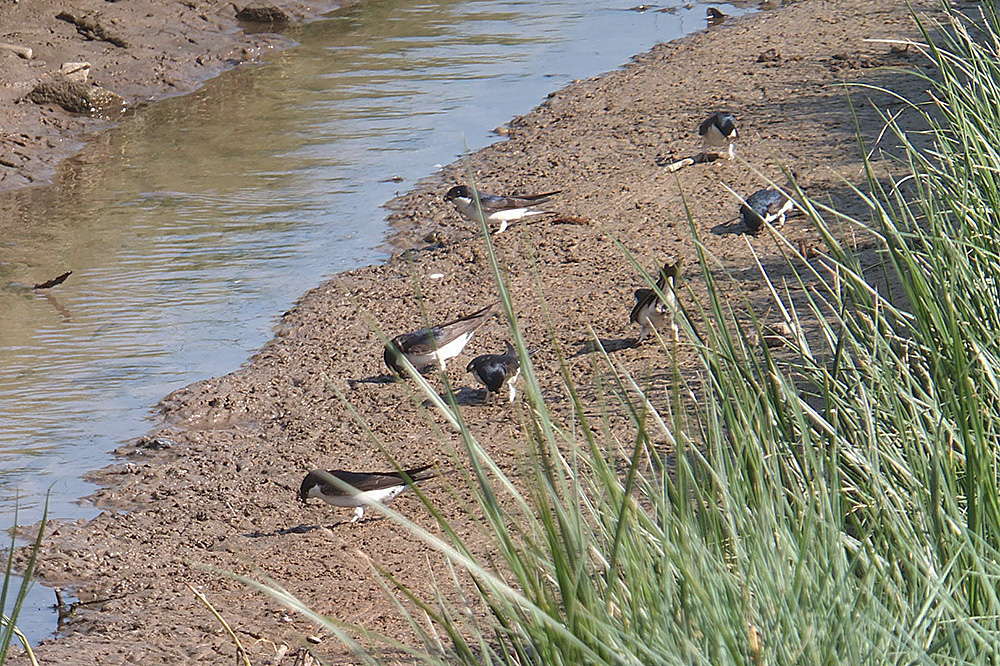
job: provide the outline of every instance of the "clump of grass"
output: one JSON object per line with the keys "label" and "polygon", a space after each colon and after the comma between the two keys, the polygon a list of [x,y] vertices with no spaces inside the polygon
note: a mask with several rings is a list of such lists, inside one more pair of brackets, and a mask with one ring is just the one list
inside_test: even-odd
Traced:
{"label": "clump of grass", "polygon": [[[775,350],[754,343],[763,331],[746,331],[708,268],[710,257],[699,247],[706,290],[699,334],[686,325],[687,338],[698,352],[704,381],[701,387],[685,387],[676,368],[668,395],[654,395],[605,353],[600,377],[604,401],[624,406],[633,421],[630,432],[611,432],[590,418],[566,372],[574,416],[559,418],[545,407],[496,258],[492,265],[523,367],[529,411],[523,438],[535,464],[516,485],[492,462],[453,404],[439,404],[457,424],[467,460],[468,480],[495,553],[483,561],[444,520],[440,536],[428,534],[389,509],[384,512],[439,549],[455,569],[439,583],[460,587],[470,606],[423,598],[404,588],[401,609],[425,644],[407,648],[418,661],[437,664],[743,664],[838,663],[975,664],[1000,662],[1000,235],[1000,20],[989,2],[976,23],[953,11],[925,50],[936,70],[928,79],[935,105],[912,104],[931,134],[932,148],[922,150],[894,125],[910,174],[899,181],[879,182],[872,167],[865,199],[872,219],[849,221],[870,231],[880,247],[875,261],[842,247],[825,219],[838,214],[808,201],[803,206],[828,243],[828,257],[820,265],[794,264],[802,295],[795,303],[772,284],[771,296],[790,322],[809,322],[814,332]],[[433,628],[411,614],[415,606],[431,620]],[[476,604],[487,610],[484,617],[468,612]]]}
{"label": "clump of grass", "polygon": [[21,582],[15,589],[12,585],[15,578],[14,566],[17,528],[17,518],[15,513],[14,528],[8,553],[7,563],[0,592],[0,609],[6,609],[11,594],[13,594],[13,606],[9,615],[0,612],[0,666],[6,663],[14,638],[18,639],[31,663],[36,666],[38,665],[28,638],[17,628],[16,623],[32,583],[32,578],[44,534],[48,510],[48,498],[46,498],[42,516],[38,524],[38,531],[29,551],[28,560],[20,574]]}

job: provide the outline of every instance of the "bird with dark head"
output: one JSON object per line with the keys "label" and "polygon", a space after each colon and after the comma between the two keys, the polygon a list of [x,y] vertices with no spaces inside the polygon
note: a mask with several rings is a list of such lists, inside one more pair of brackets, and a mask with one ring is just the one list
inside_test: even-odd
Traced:
{"label": "bird with dark head", "polygon": [[508,403],[514,402],[516,394],[515,383],[519,376],[521,371],[520,363],[514,347],[506,341],[506,352],[502,354],[487,354],[476,357],[468,365],[465,371],[474,373],[477,378],[487,389],[487,396],[500,394],[506,386],[509,396]]}
{"label": "bird with dark head", "polygon": [[447,323],[395,336],[384,348],[383,358],[388,368],[401,377],[405,377],[405,370],[399,359],[405,357],[418,371],[425,367],[435,364],[444,372],[446,361],[460,354],[477,329],[493,316],[498,303],[494,303],[476,311]]}
{"label": "bird with dark head", "polygon": [[783,226],[787,216],[795,209],[795,202],[785,193],[793,190],[796,177],[795,173],[791,171],[789,183],[782,189],[771,187],[762,189],[749,196],[741,206],[740,214],[748,233],[752,235],[757,235],[766,224],[770,224],[776,228]]}
{"label": "bird with dark head", "polygon": [[704,120],[699,126],[698,131],[703,140],[702,151],[706,154],[726,155],[729,160],[734,160],[734,142],[738,137],[737,122],[735,116],[727,111],[717,111]]}
{"label": "bird with dark head", "polygon": [[[506,230],[511,222],[530,216],[545,214],[551,212],[534,207],[547,202],[562,190],[557,190],[539,194],[527,195],[495,195],[477,191],[465,185],[451,187],[444,196],[445,201],[453,202],[461,215],[472,222],[479,222],[479,211],[480,207],[487,223],[499,223],[498,234]],[[478,195],[479,206],[475,203]]]}
{"label": "bird with dark head", "polygon": [[659,331],[669,322],[675,340],[679,339],[679,331],[674,315],[677,305],[675,290],[681,285],[683,257],[678,257],[676,261],[665,264],[661,270],[657,279],[656,286],[663,295],[662,301],[654,290],[646,288],[637,289],[634,293],[636,303],[630,314],[630,322],[639,324],[641,328],[638,340],[641,343],[652,329]]}
{"label": "bird with dark head", "polygon": [[354,507],[354,513],[350,522],[355,522],[362,518],[369,501],[386,504],[407,489],[418,482],[438,476],[438,472],[431,470],[432,465],[425,465],[400,472],[355,472],[343,470],[313,470],[307,474],[300,487],[298,498],[303,503],[307,503],[308,499],[313,497],[321,499],[328,504],[340,507]]}

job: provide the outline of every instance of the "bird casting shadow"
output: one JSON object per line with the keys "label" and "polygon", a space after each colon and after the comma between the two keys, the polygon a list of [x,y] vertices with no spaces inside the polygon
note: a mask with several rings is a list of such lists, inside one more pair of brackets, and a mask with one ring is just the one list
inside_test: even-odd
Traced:
{"label": "bird casting shadow", "polygon": [[569,358],[574,358],[599,351],[602,346],[608,354],[626,349],[638,347],[638,338],[621,338],[619,339],[611,339],[585,340],[581,345],[579,350]]}

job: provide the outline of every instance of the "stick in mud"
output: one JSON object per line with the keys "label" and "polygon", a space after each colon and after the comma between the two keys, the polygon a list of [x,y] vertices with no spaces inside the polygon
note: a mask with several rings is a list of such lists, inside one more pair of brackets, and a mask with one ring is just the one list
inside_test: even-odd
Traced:
{"label": "stick in mud", "polygon": [[714,162],[720,158],[720,154],[714,153],[700,153],[692,157],[688,157],[671,163],[665,163],[664,165],[667,170],[674,173],[684,167],[702,163]]}

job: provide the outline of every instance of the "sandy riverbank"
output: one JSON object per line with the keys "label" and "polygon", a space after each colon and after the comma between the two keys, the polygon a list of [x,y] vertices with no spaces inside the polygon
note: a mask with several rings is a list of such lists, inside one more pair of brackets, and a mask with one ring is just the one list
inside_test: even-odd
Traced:
{"label": "sandy riverbank", "polygon": [[[309,292],[284,316],[277,337],[239,371],[176,391],[161,403],[167,427],[121,450],[124,461],[93,476],[106,487],[94,500],[107,510],[91,522],[52,526],[38,570],[49,584],[77,586],[81,600],[94,601],[69,626],[65,636],[38,649],[43,663],[232,663],[234,648],[184,584],[199,585],[252,649],[254,664],[265,663],[277,643],[300,651],[301,637],[316,631],[246,587],[193,566],[192,562],[274,577],[321,612],[406,639],[408,630],[380,590],[359,550],[417,589],[427,589],[427,568],[439,560],[384,520],[297,531],[291,528],[336,522],[337,510],[297,504],[294,490],[311,467],[379,469],[387,465],[322,378],[326,374],[370,424],[390,453],[407,464],[449,458],[434,430],[440,419],[424,410],[410,383],[371,382],[384,374],[380,341],[357,308],[394,334],[421,326],[418,290],[432,320],[446,320],[495,299],[481,239],[440,197],[450,184],[465,181],[463,164],[446,168],[391,205],[398,243],[421,249],[383,264],[348,272]],[[852,202],[842,179],[857,182],[861,160],[842,82],[864,82],[919,93],[917,84],[886,66],[918,66],[919,57],[870,40],[916,37],[904,2],[873,4],[864,0],[806,0],[779,11],[762,13],[641,54],[621,70],[562,89],[537,109],[512,121],[509,138],[472,156],[472,166],[484,191],[563,189],[558,211],[583,223],[540,222],[507,231],[497,243],[548,401],[561,417],[571,420],[554,345],[561,347],[585,400],[592,400],[594,354],[587,353],[591,327],[626,368],[658,385],[669,362],[656,346],[631,347],[636,330],[627,323],[632,291],[641,281],[612,239],[618,239],[650,270],[672,255],[695,260],[683,205],[690,205],[699,237],[737,281],[726,288],[746,290],[767,320],[753,253],[780,280],[782,263],[773,239],[733,233],[738,203],[723,185],[748,194],[764,184],[750,167],[779,179],[779,162],[797,171],[807,192],[849,208]],[[468,423],[504,468],[516,472],[522,459],[519,406],[479,405],[478,388],[462,370],[472,355],[503,349],[504,327],[493,321],[449,369]],[[699,146],[693,131],[707,110],[731,108],[743,123],[737,161],[689,167],[673,174],[656,165],[658,156],[688,156]],[[863,134],[872,149],[883,125],[863,89],[852,92]],[[446,516],[470,530],[471,521],[445,482],[425,486]],[[792,242],[808,248],[818,238],[800,217],[784,229]],[[400,498],[395,506],[429,528],[433,525],[412,498]],[[330,637],[313,648],[336,663],[350,663]],[[607,425],[627,442],[631,428],[625,414],[611,413]],[[682,352],[681,364],[696,378],[689,353]],[[691,274],[695,299],[703,290]]]}

